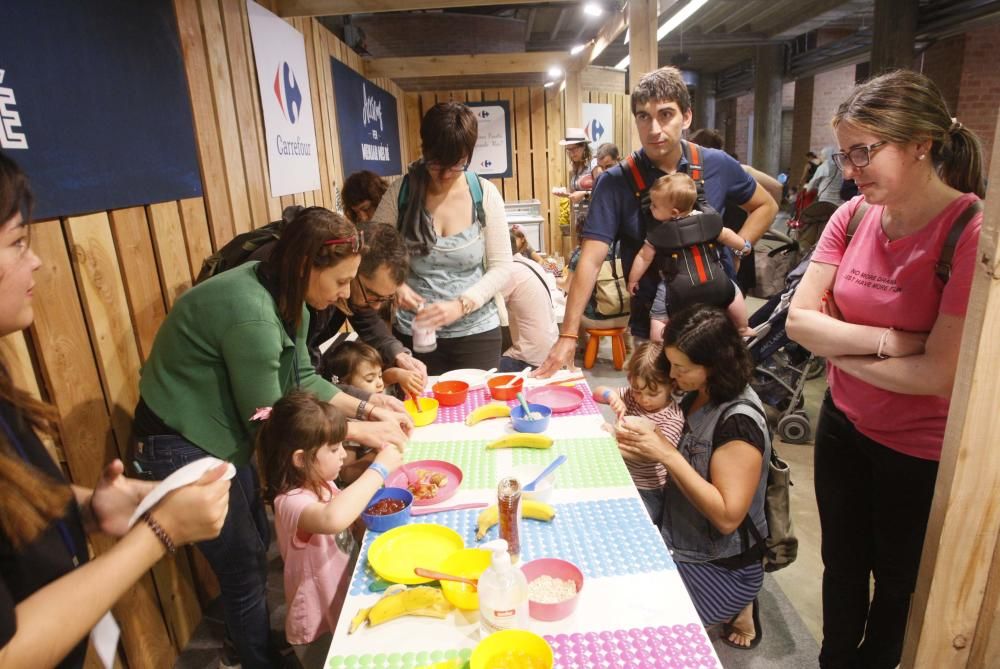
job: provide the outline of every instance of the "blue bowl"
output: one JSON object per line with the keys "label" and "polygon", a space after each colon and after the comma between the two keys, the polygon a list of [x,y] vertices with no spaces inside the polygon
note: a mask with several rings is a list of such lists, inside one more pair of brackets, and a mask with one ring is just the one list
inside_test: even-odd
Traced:
{"label": "blue bowl", "polygon": [[511,418],[514,429],[519,432],[540,433],[545,431],[549,424],[552,413],[552,409],[546,405],[528,403],[529,411],[540,413],[542,417],[534,420],[526,419],[523,407],[519,404],[511,408]]}
{"label": "blue bowl", "polygon": [[365,509],[384,499],[394,499],[403,501],[406,506],[400,511],[385,515],[373,515],[363,511],[361,516],[367,528],[372,531],[383,532],[406,524],[410,521],[413,496],[406,488],[387,487],[378,490],[365,507]]}

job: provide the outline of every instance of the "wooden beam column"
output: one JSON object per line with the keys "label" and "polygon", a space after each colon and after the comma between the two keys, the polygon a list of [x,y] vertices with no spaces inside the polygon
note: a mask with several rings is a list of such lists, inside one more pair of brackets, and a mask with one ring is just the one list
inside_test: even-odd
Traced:
{"label": "wooden beam column", "polygon": [[703,128],[716,129],[716,75],[700,72],[695,90],[694,108],[693,109],[694,119],[691,127],[695,130]]}
{"label": "wooden beam column", "polygon": [[[901,667],[956,669],[995,666],[1000,644],[1000,500],[1000,451],[996,447],[1000,426],[1000,376],[995,372],[1000,349],[996,335],[1000,328],[1000,207],[987,203],[977,257],[978,262],[970,296],[933,503],[924,544],[920,573],[912,601]],[[994,143],[986,203],[1000,201],[1000,143]]]}
{"label": "wooden beam column", "polygon": [[568,71],[566,74],[565,85],[565,99],[564,112],[565,126],[579,128],[582,124],[582,102],[581,73],[578,71]]}
{"label": "wooden beam column", "polygon": [[[628,86],[630,90],[635,87],[642,76],[656,69],[658,54],[656,35],[658,16],[658,0],[630,0],[628,20],[629,36],[629,77]],[[631,145],[637,148],[640,144],[636,128],[633,123],[631,135]],[[628,151],[630,147],[621,147],[624,153]]]}
{"label": "wooden beam column", "polygon": [[875,0],[873,39],[871,53],[871,77],[887,71],[900,68],[913,68],[913,62],[918,8],[918,4],[909,0]]}

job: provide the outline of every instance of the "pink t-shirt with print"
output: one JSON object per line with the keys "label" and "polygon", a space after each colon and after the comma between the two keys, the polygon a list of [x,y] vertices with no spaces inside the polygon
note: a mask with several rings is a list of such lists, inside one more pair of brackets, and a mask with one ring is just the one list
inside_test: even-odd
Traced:
{"label": "pink t-shirt with print", "polygon": [[[299,516],[307,507],[322,501],[312,491],[297,489],[275,497],[275,526],[278,546],[284,562],[284,586],[287,609],[285,629],[288,642],[292,644],[310,643],[324,633],[333,631],[349,585],[350,575],[347,568],[350,556],[337,545],[336,535],[310,534],[298,531]],[[339,491],[331,480],[332,496]]]}
{"label": "pink t-shirt with print", "polygon": [[[976,214],[962,232],[954,253],[950,280],[944,285],[935,275],[934,270],[952,223],[977,196],[965,194],[953,201],[921,230],[896,240],[889,240],[881,226],[882,206],[870,206],[862,219],[850,244],[845,250],[846,228],[863,196],[856,197],[839,208],[830,219],[812,257],[814,262],[838,265],[833,292],[838,306],[846,322],[916,332],[930,332],[939,314],[964,317],[973,276],[982,215]],[[939,460],[950,400],[946,397],[905,394],[883,390],[831,366],[828,379],[834,402],[862,434],[894,450],[922,459]]]}

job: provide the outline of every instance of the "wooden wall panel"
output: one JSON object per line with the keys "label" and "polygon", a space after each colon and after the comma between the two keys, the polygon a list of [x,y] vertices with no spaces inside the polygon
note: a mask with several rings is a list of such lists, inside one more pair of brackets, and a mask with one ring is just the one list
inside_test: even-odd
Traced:
{"label": "wooden wall panel", "polygon": [[166,315],[166,308],[157,273],[149,271],[156,265],[145,209],[140,207],[111,211],[110,220],[128,302],[132,328],[135,333],[141,358],[145,359],[150,353],[156,332]]}
{"label": "wooden wall panel", "polygon": [[148,214],[151,226],[153,245],[163,292],[168,308],[172,306],[181,293],[192,285],[192,279],[178,207],[176,202],[149,205]]}

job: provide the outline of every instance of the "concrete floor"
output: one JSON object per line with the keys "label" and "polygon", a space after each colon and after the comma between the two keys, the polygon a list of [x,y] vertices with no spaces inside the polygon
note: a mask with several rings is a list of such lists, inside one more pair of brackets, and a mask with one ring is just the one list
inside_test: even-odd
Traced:
{"label": "concrete floor", "polygon": [[[761,646],[753,652],[731,650],[717,642],[715,646],[726,669],[784,666],[806,667],[815,666],[816,649],[811,642],[821,639],[821,564],[819,546],[819,526],[813,487],[813,444],[793,445],[776,440],[775,446],[792,469],[791,499],[794,529],[800,541],[797,561],[781,571],[768,575],[761,597],[765,636]],[[216,669],[222,636],[221,612],[217,603],[209,610],[188,646],[175,665],[179,669]],[[272,614],[272,626],[277,632],[283,628],[284,608],[280,559],[273,545],[270,557],[269,601]],[[613,369],[609,347],[603,344],[597,364],[585,373],[591,386],[625,384],[624,373]],[[294,648],[302,666],[308,669],[321,667],[330,643],[328,636],[308,646]],[[807,383],[805,407],[811,420],[814,434],[819,403],[825,390],[825,381],[822,377]],[[748,298],[751,313],[763,301]],[[800,637],[813,636],[806,644]],[[714,640],[719,634],[713,630],[710,634]]]}

